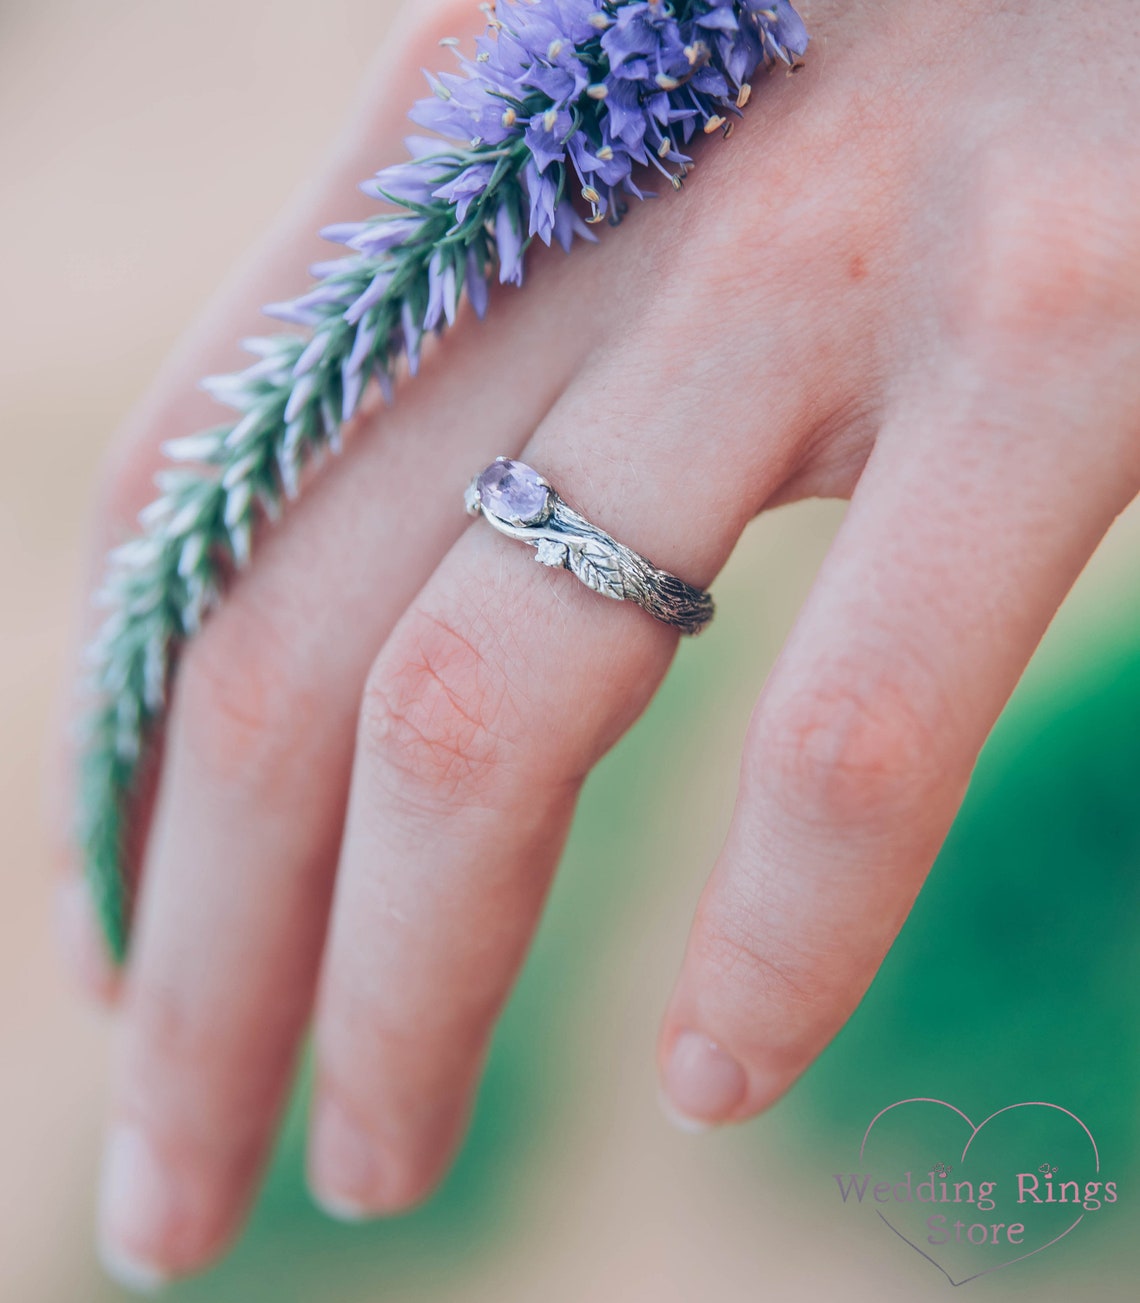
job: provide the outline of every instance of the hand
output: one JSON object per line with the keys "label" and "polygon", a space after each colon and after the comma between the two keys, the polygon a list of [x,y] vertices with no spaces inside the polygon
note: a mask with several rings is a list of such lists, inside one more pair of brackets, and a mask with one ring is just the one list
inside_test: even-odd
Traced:
{"label": "hand", "polygon": [[[234,1233],[257,1178],[315,995],[318,1074],[310,1155],[312,1187],[328,1208],[353,1216],[397,1211],[422,1198],[441,1174],[462,1130],[491,1028],[524,955],[585,774],[640,713],[668,668],[676,637],[632,606],[603,601],[461,512],[463,487],[496,454],[522,455],[595,522],[688,581],[707,587],[757,512],[808,495],[851,497],[850,512],[750,723],[733,828],[706,889],[660,1040],[663,1084],[677,1113],[705,1124],[748,1119],[784,1092],[849,1017],[902,923],[953,818],[982,743],[1063,596],[1115,516],[1140,489],[1140,88],[1140,23],[1127,0],[1043,10],[979,0],[818,1],[808,14],[816,44],[800,77],[766,79],[731,143],[707,148],[685,194],[639,207],[596,248],[535,258],[528,288],[499,294],[485,326],[463,319],[389,411],[364,416],[347,454],[274,532],[183,662],[139,866],[142,880],[132,962],[120,995],[125,1037],[101,1219],[108,1256],[135,1271],[170,1276],[202,1267]],[[165,441],[214,419],[190,393],[195,378],[233,362],[227,343],[256,328],[255,305],[294,288],[312,230],[345,214],[354,180],[399,157],[405,110],[441,33],[470,34],[467,3],[407,26],[345,151],[164,377],[124,437],[101,499],[98,550],[130,530]]]}

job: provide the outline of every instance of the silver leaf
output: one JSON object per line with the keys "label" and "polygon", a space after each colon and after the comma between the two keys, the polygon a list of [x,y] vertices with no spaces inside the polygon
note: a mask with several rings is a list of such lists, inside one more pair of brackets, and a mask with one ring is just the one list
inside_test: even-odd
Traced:
{"label": "silver leaf", "polygon": [[587,538],[575,541],[569,545],[568,566],[581,581],[595,591],[605,596],[620,600],[626,595],[618,562],[612,551],[599,541]]}

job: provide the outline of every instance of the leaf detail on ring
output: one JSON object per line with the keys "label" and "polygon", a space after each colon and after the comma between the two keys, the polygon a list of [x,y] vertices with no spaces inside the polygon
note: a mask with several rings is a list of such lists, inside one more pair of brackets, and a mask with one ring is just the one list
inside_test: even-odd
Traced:
{"label": "leaf detail on ring", "polygon": [[535,560],[540,563],[555,568],[566,568],[567,560],[569,549],[566,543],[551,538],[542,538],[537,543]]}
{"label": "leaf detail on ring", "polygon": [[586,538],[568,544],[568,568],[588,587],[602,595],[619,600],[625,598],[625,588],[618,563],[611,550],[598,541]]}

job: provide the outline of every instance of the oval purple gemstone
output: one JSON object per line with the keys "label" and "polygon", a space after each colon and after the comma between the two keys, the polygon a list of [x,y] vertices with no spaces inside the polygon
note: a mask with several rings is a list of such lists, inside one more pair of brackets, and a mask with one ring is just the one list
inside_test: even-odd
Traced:
{"label": "oval purple gemstone", "polygon": [[510,523],[525,524],[537,522],[546,516],[551,491],[541,480],[538,472],[521,462],[507,459],[494,462],[479,476],[476,484],[482,506],[498,518]]}

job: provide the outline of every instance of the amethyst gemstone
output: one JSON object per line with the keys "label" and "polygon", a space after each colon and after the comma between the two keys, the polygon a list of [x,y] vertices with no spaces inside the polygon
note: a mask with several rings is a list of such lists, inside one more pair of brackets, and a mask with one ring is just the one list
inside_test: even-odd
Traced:
{"label": "amethyst gemstone", "polygon": [[496,517],[509,523],[526,525],[540,521],[546,517],[550,499],[550,490],[535,470],[521,462],[505,459],[492,463],[478,478],[476,485],[482,506]]}

